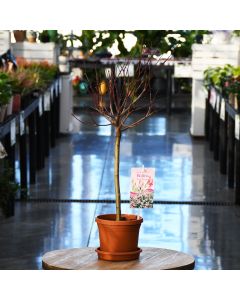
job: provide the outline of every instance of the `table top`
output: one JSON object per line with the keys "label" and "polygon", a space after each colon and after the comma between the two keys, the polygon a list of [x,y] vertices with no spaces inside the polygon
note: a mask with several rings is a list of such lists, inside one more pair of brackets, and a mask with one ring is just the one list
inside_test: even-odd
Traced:
{"label": "table top", "polygon": [[57,250],[46,253],[42,259],[42,265],[44,270],[161,270],[194,269],[195,260],[192,256],[185,253],[167,249],[159,248],[142,248],[142,252],[138,260],[116,262],[99,260],[94,248],[77,248]]}

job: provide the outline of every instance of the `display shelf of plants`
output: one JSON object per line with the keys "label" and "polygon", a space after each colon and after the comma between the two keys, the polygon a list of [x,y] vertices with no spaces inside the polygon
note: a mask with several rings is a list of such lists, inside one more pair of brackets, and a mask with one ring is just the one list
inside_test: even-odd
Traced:
{"label": "display shelf of plants", "polygon": [[18,59],[17,64],[18,66],[16,70],[8,71],[0,70],[0,125],[9,118],[8,117],[19,112],[21,108],[25,107],[35,98],[41,93],[47,90],[53,81],[57,78],[58,74],[58,68],[56,65],[52,65],[46,62],[29,62],[23,59]]}
{"label": "display shelf of plants", "polygon": [[20,129],[20,115],[23,116],[23,121],[35,110],[39,108],[40,96],[56,87],[56,83],[59,84],[59,74],[57,66],[46,62],[29,62],[24,59],[17,59],[15,66],[0,69],[0,152],[0,206],[4,215],[8,216],[13,214],[13,204],[11,204],[16,193],[20,189],[20,185],[15,180],[14,170],[12,170],[10,164],[8,163],[9,157],[4,145],[6,135],[10,134],[12,121],[14,120],[18,134]]}
{"label": "display shelf of plants", "polygon": [[240,122],[240,66],[235,67],[231,65],[224,65],[226,66],[206,69],[204,73],[204,84],[207,90],[205,117],[205,132],[206,138],[209,142],[209,148],[213,153],[214,160],[219,161],[220,167],[220,173],[228,175],[228,188],[235,188],[235,203],[240,204]]}

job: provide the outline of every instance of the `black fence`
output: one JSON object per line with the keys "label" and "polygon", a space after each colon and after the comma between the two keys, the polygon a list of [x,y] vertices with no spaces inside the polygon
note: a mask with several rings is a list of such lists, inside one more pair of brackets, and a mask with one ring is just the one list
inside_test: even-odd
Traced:
{"label": "black fence", "polygon": [[49,156],[50,149],[56,145],[56,140],[59,136],[59,121],[60,103],[61,81],[61,77],[58,77],[44,92],[21,99],[21,108],[19,113],[9,116],[5,122],[0,124],[0,140],[4,147],[8,155],[3,159],[8,161],[8,165],[13,171],[13,180],[15,177],[15,162],[19,157],[20,177],[20,184],[21,190],[25,192],[21,194],[21,198],[25,197],[29,184],[36,184],[36,172],[44,167],[45,158]]}
{"label": "black fence", "polygon": [[237,105],[228,98],[223,96],[218,90],[213,87],[208,90],[208,95],[206,99],[205,126],[205,134],[206,138],[209,142],[209,148],[213,153],[213,157],[215,161],[219,161],[219,169],[221,174],[226,174],[228,181],[228,188],[235,188],[235,203],[240,205],[240,125],[240,112]]}

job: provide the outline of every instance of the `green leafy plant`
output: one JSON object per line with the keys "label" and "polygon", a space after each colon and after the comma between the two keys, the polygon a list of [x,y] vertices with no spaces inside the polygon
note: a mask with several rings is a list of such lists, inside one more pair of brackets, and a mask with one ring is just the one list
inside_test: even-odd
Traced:
{"label": "green leafy plant", "polygon": [[233,36],[240,37],[240,30],[234,30],[232,33]]}
{"label": "green leafy plant", "polygon": [[233,76],[234,71],[234,67],[228,64],[223,67],[219,67],[213,68],[211,67],[205,70],[204,73],[204,84],[206,88],[210,88],[208,87],[213,86],[220,91],[223,92],[224,88],[225,82],[229,77]]}
{"label": "green leafy plant", "polygon": [[59,35],[57,30],[44,30],[40,32],[39,31],[39,35],[38,37],[41,42],[44,43],[52,42],[57,43],[60,41],[60,35]]}
{"label": "green leafy plant", "polygon": [[240,67],[236,67],[229,65],[222,66],[224,67],[208,68],[204,73],[204,84],[207,89],[208,89],[212,86],[216,88],[218,90],[225,96],[232,99],[237,96],[237,99],[240,99]]}
{"label": "green leafy plant", "polygon": [[[170,51],[174,57],[190,57],[192,53],[192,43],[200,43],[204,35],[210,31],[204,30],[132,30],[128,31],[122,30],[83,30],[81,34],[59,35],[59,42],[62,46],[62,51],[65,52],[74,48],[74,41],[78,41],[82,45],[78,47],[86,53],[91,50],[95,54],[104,51],[107,49],[112,47],[115,42],[120,53],[119,57],[133,56],[138,57],[141,53],[143,44],[146,48],[157,49],[162,54]],[[136,43],[130,50],[126,48],[124,41],[127,34],[132,34],[136,39]],[[70,47],[66,46],[70,43]]]}
{"label": "green leafy plant", "polygon": [[29,62],[23,59],[18,59],[18,67],[16,71],[9,73],[10,82],[12,86],[14,94],[20,94],[23,96],[30,94],[35,91],[42,91],[46,89],[49,85],[56,77],[58,73],[58,68],[57,66],[44,61],[45,62]]}
{"label": "green leafy plant", "polygon": [[7,73],[3,72],[0,72],[0,106],[7,104],[8,104],[11,98],[12,94],[12,88],[10,83],[10,79]]}

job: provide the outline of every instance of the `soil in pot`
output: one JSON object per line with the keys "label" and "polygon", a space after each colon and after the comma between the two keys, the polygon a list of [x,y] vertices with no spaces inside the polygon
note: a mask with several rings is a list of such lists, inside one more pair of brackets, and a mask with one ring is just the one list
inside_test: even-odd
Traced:
{"label": "soil in pot", "polygon": [[96,250],[98,254],[99,259],[108,260],[118,261],[131,260],[139,258],[141,250],[138,246],[139,229],[143,220],[142,218],[135,215],[131,215],[123,214],[121,221],[116,221],[116,214],[108,214],[106,215],[101,215],[96,218],[97,223],[99,231],[100,247]]}

